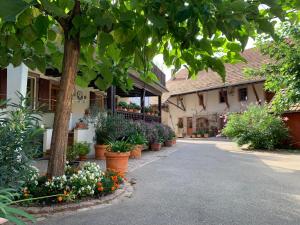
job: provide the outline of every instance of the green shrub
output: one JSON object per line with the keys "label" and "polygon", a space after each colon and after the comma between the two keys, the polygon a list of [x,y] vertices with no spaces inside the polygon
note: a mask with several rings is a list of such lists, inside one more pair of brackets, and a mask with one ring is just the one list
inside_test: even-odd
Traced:
{"label": "green shrub", "polygon": [[22,184],[32,169],[30,165],[32,159],[39,153],[40,145],[41,147],[40,139],[43,129],[39,128],[38,121],[39,112],[32,109],[26,106],[27,99],[19,94],[19,104],[7,104],[7,109],[0,113],[0,186],[5,187],[13,187],[15,188]]}
{"label": "green shrub", "polygon": [[74,151],[78,153],[78,155],[86,155],[90,152],[90,148],[88,143],[86,142],[78,142],[73,145]]}
{"label": "green shrub", "polygon": [[248,110],[241,114],[236,113],[229,115],[228,120],[226,126],[223,130],[222,133],[230,138],[234,139],[239,145],[249,144],[251,148],[258,149],[273,149],[280,146],[288,137],[288,130],[285,125],[282,119],[278,116],[269,113],[266,107],[255,106],[249,106]]}
{"label": "green shrub", "polygon": [[136,132],[132,134],[131,134],[128,139],[128,142],[133,145],[142,145],[147,144],[147,141],[145,137],[142,133]]}
{"label": "green shrub", "polygon": [[113,141],[109,143],[109,147],[108,150],[112,152],[128,152],[132,150],[133,150],[133,146],[129,142],[122,140],[120,141],[116,140],[118,141]]}

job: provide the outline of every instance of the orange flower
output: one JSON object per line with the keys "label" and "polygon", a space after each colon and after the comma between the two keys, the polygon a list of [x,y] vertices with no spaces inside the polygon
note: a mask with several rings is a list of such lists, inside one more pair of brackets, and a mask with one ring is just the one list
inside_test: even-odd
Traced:
{"label": "orange flower", "polygon": [[103,190],[103,187],[99,187],[96,189],[100,192],[104,191]]}
{"label": "orange flower", "polygon": [[58,198],[58,202],[62,202],[63,199],[62,196],[58,196],[57,200]]}
{"label": "orange flower", "polygon": [[30,195],[28,193],[24,193],[24,195],[26,198]]}
{"label": "orange flower", "polygon": [[118,181],[118,177],[117,176],[113,176],[111,177],[114,182],[117,182]]}
{"label": "orange flower", "polygon": [[111,190],[114,191],[115,189],[114,185],[112,188],[111,186]]}
{"label": "orange flower", "polygon": [[102,186],[102,183],[101,182],[97,182],[97,186]]}

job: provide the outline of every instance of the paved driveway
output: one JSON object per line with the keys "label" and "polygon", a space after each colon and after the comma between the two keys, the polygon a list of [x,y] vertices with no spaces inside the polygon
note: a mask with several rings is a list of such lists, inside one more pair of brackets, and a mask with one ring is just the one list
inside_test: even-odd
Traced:
{"label": "paved driveway", "polygon": [[250,224],[257,225],[261,224],[280,225],[290,224],[295,225],[300,224],[300,156],[287,154],[253,153],[241,151],[231,142],[209,141],[197,141],[188,140],[177,143],[178,151],[135,170],[129,175],[137,180],[136,189],[132,197],[106,207],[86,211],[63,217],[51,218],[41,223],[57,225],[124,225],[175,225],[179,224],[186,225],[199,224],[216,225],[246,225]]}

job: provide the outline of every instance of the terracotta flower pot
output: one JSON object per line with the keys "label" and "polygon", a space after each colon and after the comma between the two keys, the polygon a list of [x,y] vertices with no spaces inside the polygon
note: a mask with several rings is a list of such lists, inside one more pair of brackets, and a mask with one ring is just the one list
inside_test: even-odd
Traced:
{"label": "terracotta flower pot", "polygon": [[169,140],[165,141],[165,146],[168,147],[172,147],[173,143],[173,141],[172,140]]}
{"label": "terracotta flower pot", "polygon": [[151,146],[151,150],[154,151],[159,151],[161,148],[161,143],[152,143]]}
{"label": "terracotta flower pot", "polygon": [[130,158],[135,159],[140,159],[142,154],[142,147],[144,146],[140,145],[136,145],[134,149],[130,152]]}
{"label": "terracotta flower pot", "polygon": [[128,161],[130,153],[131,152],[124,152],[120,153],[114,152],[110,152],[106,151],[105,153],[106,161],[106,168],[107,170],[111,170],[124,174],[128,171]]}
{"label": "terracotta flower pot", "polygon": [[201,138],[203,136],[201,134],[197,134],[197,138]]}
{"label": "terracotta flower pot", "polygon": [[123,111],[123,107],[119,106],[117,106],[117,110],[119,111]]}
{"label": "terracotta flower pot", "polygon": [[104,160],[105,158],[105,153],[108,146],[109,145],[96,145],[94,146],[95,148],[95,159],[100,160]]}
{"label": "terracotta flower pot", "polygon": [[75,129],[87,129],[87,124],[83,123],[84,122],[79,122],[77,123],[76,124]]}
{"label": "terracotta flower pot", "polygon": [[172,144],[175,145],[176,143],[176,139],[175,137],[172,141]]}
{"label": "terracotta flower pot", "polygon": [[208,138],[209,136],[209,134],[205,133],[204,136],[204,138]]}
{"label": "terracotta flower pot", "polygon": [[193,138],[194,138],[197,136],[195,135],[190,136]]}
{"label": "terracotta flower pot", "polygon": [[135,110],[131,109],[127,109],[128,112],[133,112]]}
{"label": "terracotta flower pot", "polygon": [[82,161],[86,161],[87,159],[87,155],[79,155],[79,160]]}

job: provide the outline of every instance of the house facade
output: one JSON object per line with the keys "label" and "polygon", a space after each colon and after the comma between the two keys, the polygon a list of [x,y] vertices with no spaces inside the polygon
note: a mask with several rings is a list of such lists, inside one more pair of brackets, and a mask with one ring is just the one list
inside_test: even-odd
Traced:
{"label": "house facade", "polygon": [[[149,97],[154,98],[160,101],[163,93],[167,91],[165,87],[165,74],[154,66],[153,72],[157,75],[159,82],[150,84],[147,84],[140,79],[138,74],[134,71],[130,71],[129,76],[133,81],[134,87],[131,91],[125,92],[118,87],[112,86],[106,91],[100,91],[93,84],[87,88],[75,87],[72,98],[72,106],[71,115],[69,123],[69,144],[79,141],[86,141],[91,144],[91,154],[94,154],[92,145],[95,133],[93,124],[89,124],[88,120],[85,128],[78,127],[78,123],[83,119],[87,118],[91,108],[101,111],[108,110],[114,113],[122,114],[127,119],[135,119],[161,122],[161,113],[154,116],[147,116],[144,111],[145,99]],[[12,103],[19,103],[18,93],[28,97],[30,101],[30,107],[42,109],[43,113],[40,119],[40,125],[45,128],[43,139],[43,151],[45,152],[50,149],[54,118],[54,114],[60,86],[59,87],[60,77],[56,74],[47,74],[47,76],[37,71],[32,71],[26,65],[22,64],[16,68],[10,65],[7,68],[0,70],[0,100],[8,100]],[[139,98],[139,103],[142,108],[140,112],[131,112],[117,111],[117,103],[123,98],[130,98],[132,97]]]}
{"label": "house facade", "polygon": [[270,60],[262,55],[255,49],[249,49],[244,51],[243,56],[247,61],[247,63],[225,64],[226,72],[227,73],[225,83],[224,83],[219,75],[211,70],[207,71],[200,71],[195,79],[188,79],[188,71],[185,69],[180,70],[172,79],[168,81],[166,86],[169,91],[163,95],[163,104],[162,121],[170,126],[174,129],[178,136],[190,136],[195,132],[202,130],[208,131],[212,135],[217,135],[224,126],[227,114],[231,112],[244,112],[250,104],[258,104],[262,105],[271,100],[272,94],[264,92],[264,78],[260,77],[245,77],[243,72],[245,68],[259,68],[262,64],[266,63]]}

